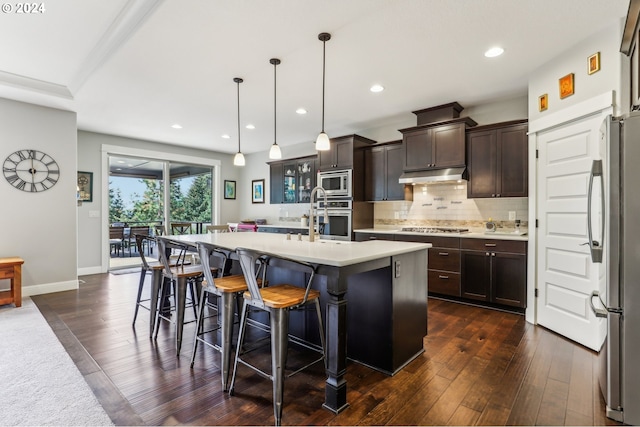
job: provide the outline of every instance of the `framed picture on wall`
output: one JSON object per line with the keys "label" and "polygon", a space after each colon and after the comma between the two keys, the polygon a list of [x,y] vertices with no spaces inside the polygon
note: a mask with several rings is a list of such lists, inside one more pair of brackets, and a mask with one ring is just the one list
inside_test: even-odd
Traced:
{"label": "framed picture on wall", "polygon": [[548,106],[548,94],[544,94],[539,97],[539,111],[541,112],[547,110]]}
{"label": "framed picture on wall", "polygon": [[236,199],[236,181],[228,180],[224,180],[224,199]]}
{"label": "framed picture on wall", "polygon": [[574,75],[575,74],[571,73],[559,79],[559,86],[560,98],[562,99],[574,94]]}
{"label": "framed picture on wall", "polygon": [[600,70],[600,52],[598,52],[588,57],[588,74],[590,75]]}
{"label": "framed picture on wall", "polygon": [[93,184],[93,172],[85,172],[77,171],[77,181],[78,201],[87,202],[92,202]]}
{"label": "framed picture on wall", "polygon": [[252,183],[252,203],[264,203],[264,186],[265,180],[263,179],[259,179],[261,180],[253,180]]}

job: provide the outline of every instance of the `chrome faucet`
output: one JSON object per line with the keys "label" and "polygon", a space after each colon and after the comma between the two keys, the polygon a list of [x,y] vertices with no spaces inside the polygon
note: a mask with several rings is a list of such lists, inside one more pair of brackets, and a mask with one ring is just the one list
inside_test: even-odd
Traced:
{"label": "chrome faucet", "polygon": [[[323,193],[324,199],[324,219],[323,223],[328,223],[327,199],[327,195],[325,190],[321,186],[317,186],[313,188],[310,197],[309,234],[309,242],[314,242],[315,238],[315,233],[314,224],[315,220],[314,209],[314,197],[319,189]],[[319,223],[318,226],[318,231],[320,231],[319,228]]]}

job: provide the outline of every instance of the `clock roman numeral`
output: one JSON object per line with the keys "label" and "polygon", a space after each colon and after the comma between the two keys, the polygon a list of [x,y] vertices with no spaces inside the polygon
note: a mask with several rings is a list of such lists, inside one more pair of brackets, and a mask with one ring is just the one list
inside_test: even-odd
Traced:
{"label": "clock roman numeral", "polygon": [[13,183],[17,181],[19,178],[17,174],[15,174],[13,175],[7,176],[6,178],[9,183],[13,185]]}
{"label": "clock roman numeral", "polygon": [[16,188],[21,190],[25,190],[24,189],[26,185],[26,182],[21,180],[17,185],[15,185]]}
{"label": "clock roman numeral", "polygon": [[[23,151],[19,151],[15,153],[19,156],[20,160],[21,161],[26,160],[28,158],[27,155],[25,155]],[[27,153],[29,153],[28,150]]]}
{"label": "clock roman numeral", "polygon": [[51,183],[52,185],[56,183],[57,181],[57,179],[54,179],[50,177],[47,177],[46,180],[47,181]]}
{"label": "clock roman numeral", "polygon": [[15,164],[13,168],[4,166],[3,169],[4,172],[16,172],[16,169]]}

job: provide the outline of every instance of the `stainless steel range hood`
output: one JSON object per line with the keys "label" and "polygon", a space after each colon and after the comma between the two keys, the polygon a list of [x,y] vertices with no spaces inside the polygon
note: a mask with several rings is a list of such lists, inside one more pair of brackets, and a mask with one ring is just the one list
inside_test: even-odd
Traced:
{"label": "stainless steel range hood", "polygon": [[455,182],[463,180],[467,180],[467,176],[466,167],[459,167],[455,168],[451,168],[410,172],[406,172],[401,175],[399,179],[399,183],[404,184],[418,184],[441,183]]}

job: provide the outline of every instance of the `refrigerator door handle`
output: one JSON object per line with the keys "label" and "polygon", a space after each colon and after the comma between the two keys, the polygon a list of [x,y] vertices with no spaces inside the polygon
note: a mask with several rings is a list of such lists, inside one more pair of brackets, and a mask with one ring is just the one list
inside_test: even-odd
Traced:
{"label": "refrigerator door handle", "polygon": [[[602,300],[600,296],[599,291],[593,291],[590,296],[589,302],[590,302],[591,309],[596,316],[600,318],[607,318],[609,313],[623,314],[623,310],[620,308],[606,307],[605,303]],[[597,297],[600,303],[603,308],[596,308],[593,303],[593,299]]]}
{"label": "refrigerator door handle", "polygon": [[[604,186],[603,175],[602,160],[593,160],[589,181],[587,208],[588,244],[590,248],[592,262],[597,263],[602,263],[603,253],[602,245],[597,241],[593,241],[592,218],[592,204],[593,182],[595,177],[600,177],[601,187],[601,198],[602,214],[605,215],[605,205]],[[601,238],[604,242],[604,233],[605,223],[602,219],[602,229]]]}

